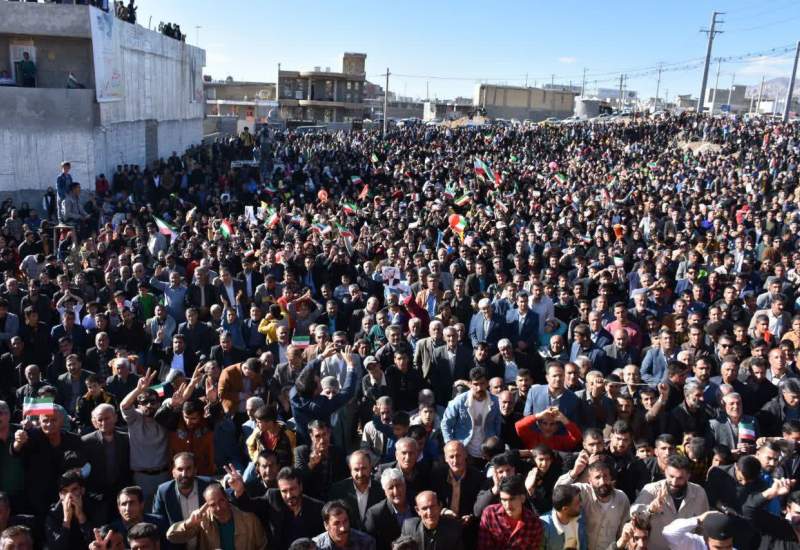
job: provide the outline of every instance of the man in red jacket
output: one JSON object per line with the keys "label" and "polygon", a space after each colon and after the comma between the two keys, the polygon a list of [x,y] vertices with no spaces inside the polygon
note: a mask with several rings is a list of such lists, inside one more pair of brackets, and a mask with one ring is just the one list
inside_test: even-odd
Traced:
{"label": "man in red jacket", "polygon": [[[581,443],[582,433],[577,424],[571,421],[556,407],[551,407],[536,415],[530,415],[516,422],[515,427],[516,431],[526,448],[532,449],[541,444],[546,445],[556,451],[572,451]],[[563,424],[566,430],[566,434],[558,434],[558,423]]]}

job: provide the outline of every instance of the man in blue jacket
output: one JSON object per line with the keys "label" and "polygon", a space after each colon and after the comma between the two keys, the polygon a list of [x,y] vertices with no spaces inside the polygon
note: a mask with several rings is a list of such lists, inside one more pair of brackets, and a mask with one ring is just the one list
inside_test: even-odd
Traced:
{"label": "man in blue jacket", "polygon": [[549,361],[546,368],[546,376],[547,384],[540,384],[532,387],[528,392],[523,415],[537,414],[555,405],[567,418],[574,422],[578,422],[580,409],[578,397],[571,391],[565,388],[565,368],[559,361]]}
{"label": "man in blue jacket", "polygon": [[675,345],[676,341],[673,333],[668,328],[662,328],[659,334],[659,345],[650,348],[642,361],[641,370],[641,376],[643,381],[654,387],[664,379],[668,363],[677,358],[677,353],[681,350]]}
{"label": "man in blue jacket", "polygon": [[354,395],[356,388],[360,381],[360,377],[356,370],[356,366],[350,346],[346,347],[343,354],[346,365],[346,374],[344,386],[339,393],[330,398],[321,394],[320,373],[320,366],[326,358],[332,357],[338,353],[335,345],[331,342],[321,355],[308,364],[299,374],[294,386],[290,392],[290,403],[296,429],[297,445],[311,445],[307,427],[310,421],[315,419],[329,422],[332,414],[349,402]]}
{"label": "man in blue jacket", "polygon": [[553,488],[552,497],[553,509],[547,514],[540,517],[544,533],[542,550],[561,550],[565,548],[576,548],[585,549],[589,548],[584,519],[581,514],[581,506],[580,491],[572,485],[559,485]]}
{"label": "man in blue jacket", "polygon": [[481,446],[487,438],[500,435],[501,423],[499,404],[497,397],[488,392],[488,379],[486,370],[481,367],[473,367],[469,373],[470,389],[454,397],[449,403],[442,418],[441,427],[445,443],[454,440],[461,441],[467,450],[469,456],[475,463],[483,463]]}

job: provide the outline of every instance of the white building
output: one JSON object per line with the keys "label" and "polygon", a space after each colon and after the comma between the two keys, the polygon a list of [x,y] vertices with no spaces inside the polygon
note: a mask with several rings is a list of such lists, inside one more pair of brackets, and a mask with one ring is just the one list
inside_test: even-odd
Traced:
{"label": "white building", "polygon": [[[203,93],[202,69],[205,63],[205,51],[137,25],[132,25],[93,7],[19,2],[0,2],[0,70],[13,74],[23,51],[27,51],[38,67],[36,88],[0,86],[0,191],[43,189],[54,184],[62,160],[71,161],[74,180],[92,189],[96,175],[104,172],[109,178],[117,164],[136,164],[143,166],[201,141],[205,99]],[[69,78],[83,89],[67,88]]]}

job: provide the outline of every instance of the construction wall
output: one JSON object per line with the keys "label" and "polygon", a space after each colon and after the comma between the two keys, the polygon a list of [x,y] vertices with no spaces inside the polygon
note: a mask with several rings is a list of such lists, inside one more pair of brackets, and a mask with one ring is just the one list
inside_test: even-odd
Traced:
{"label": "construction wall", "polygon": [[570,92],[521,87],[478,84],[473,99],[473,104],[484,108],[488,117],[497,118],[539,121],[549,117],[565,118],[573,115],[575,100],[575,94]]}

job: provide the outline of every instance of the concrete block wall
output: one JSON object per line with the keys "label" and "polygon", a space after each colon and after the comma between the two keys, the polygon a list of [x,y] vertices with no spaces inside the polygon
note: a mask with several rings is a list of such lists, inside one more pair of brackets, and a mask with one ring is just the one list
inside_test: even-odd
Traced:
{"label": "concrete block wall", "polygon": [[199,119],[159,121],[158,126],[158,156],[165,159],[171,156],[172,152],[176,151],[180,154],[191,145],[200,144],[203,133],[203,119]]}
{"label": "concrete block wall", "polygon": [[0,191],[8,191],[20,189],[36,189],[43,190],[52,185],[60,172],[60,164],[65,158],[71,162],[73,179],[82,183],[90,182],[93,189],[95,167],[91,128],[59,129],[49,130],[40,126],[27,129],[8,129],[0,128]]}

